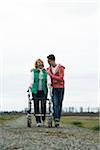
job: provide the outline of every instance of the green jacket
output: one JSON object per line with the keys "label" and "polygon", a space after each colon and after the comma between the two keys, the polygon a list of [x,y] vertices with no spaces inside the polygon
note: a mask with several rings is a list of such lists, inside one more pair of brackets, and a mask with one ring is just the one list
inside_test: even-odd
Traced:
{"label": "green jacket", "polygon": [[[34,71],[34,83],[32,87],[32,93],[37,94],[39,83],[39,71],[40,70],[36,69],[31,70]],[[45,96],[47,93],[47,73],[45,69],[42,70],[43,73],[42,86]]]}

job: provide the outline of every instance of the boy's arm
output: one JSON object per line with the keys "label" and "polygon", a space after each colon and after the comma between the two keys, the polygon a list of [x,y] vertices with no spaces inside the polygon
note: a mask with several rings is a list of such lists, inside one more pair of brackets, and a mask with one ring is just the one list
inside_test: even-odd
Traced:
{"label": "boy's arm", "polygon": [[60,67],[62,68],[59,68],[59,76],[52,74],[50,70],[48,70],[50,76],[54,79],[62,81],[64,77],[64,67]]}

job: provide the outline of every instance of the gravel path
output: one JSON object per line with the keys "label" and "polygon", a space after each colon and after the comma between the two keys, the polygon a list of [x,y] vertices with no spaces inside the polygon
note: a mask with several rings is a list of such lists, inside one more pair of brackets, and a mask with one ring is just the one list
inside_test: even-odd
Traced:
{"label": "gravel path", "polygon": [[36,127],[34,122],[32,128],[28,128],[26,125],[26,116],[22,116],[14,121],[10,121],[5,124],[5,125],[0,127],[0,150],[98,150],[100,149],[99,138],[98,132],[92,131],[92,130],[75,127],[70,125],[64,126],[57,128],[40,127]]}

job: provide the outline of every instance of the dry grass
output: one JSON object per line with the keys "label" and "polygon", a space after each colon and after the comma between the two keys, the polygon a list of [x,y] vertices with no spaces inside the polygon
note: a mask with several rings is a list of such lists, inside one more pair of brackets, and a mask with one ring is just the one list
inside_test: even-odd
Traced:
{"label": "dry grass", "polygon": [[78,116],[65,116],[61,118],[61,123],[65,125],[70,124],[71,124],[82,127],[91,129],[95,130],[99,130],[99,118],[97,117],[92,117],[86,116],[88,117],[80,116],[82,117]]}

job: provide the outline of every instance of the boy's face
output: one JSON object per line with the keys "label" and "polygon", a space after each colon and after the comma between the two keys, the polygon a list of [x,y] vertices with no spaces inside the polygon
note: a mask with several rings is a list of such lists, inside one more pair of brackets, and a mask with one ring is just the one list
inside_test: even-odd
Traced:
{"label": "boy's face", "polygon": [[54,60],[48,59],[48,64],[51,66],[53,66],[55,62]]}

